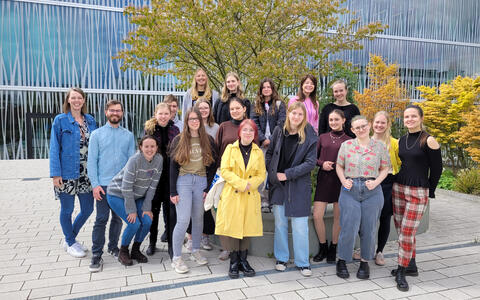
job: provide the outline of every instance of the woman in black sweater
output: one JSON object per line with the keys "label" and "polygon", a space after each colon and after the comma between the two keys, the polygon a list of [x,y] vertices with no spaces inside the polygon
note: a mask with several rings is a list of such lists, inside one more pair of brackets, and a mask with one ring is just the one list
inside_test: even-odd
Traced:
{"label": "woman in black sweater", "polygon": [[241,99],[244,103],[245,108],[246,106],[246,118],[250,118],[250,114],[251,104],[249,100],[244,97],[244,94],[239,76],[235,72],[231,72],[226,75],[224,84],[221,95],[220,101],[214,102],[214,114],[215,122],[218,124],[231,120],[230,112],[229,107],[230,100],[235,97]]}
{"label": "woman in black sweater", "polygon": [[435,190],[442,172],[442,160],[440,146],[435,139],[422,129],[423,111],[418,105],[408,105],[404,112],[404,125],[408,130],[407,134],[401,137],[399,141],[399,156],[402,162],[400,171],[393,186],[393,209],[394,221],[399,237],[398,268],[392,272],[397,284],[397,288],[401,291],[408,291],[409,287],[404,275],[418,276],[418,271],[415,262],[415,235],[428,203],[428,198],[435,198]]}

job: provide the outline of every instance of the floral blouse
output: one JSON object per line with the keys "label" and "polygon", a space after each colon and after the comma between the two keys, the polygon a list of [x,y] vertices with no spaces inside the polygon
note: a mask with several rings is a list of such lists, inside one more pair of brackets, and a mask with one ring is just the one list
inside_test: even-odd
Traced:
{"label": "floral blouse", "polygon": [[80,135],[80,176],[76,179],[64,180],[61,188],[54,187],[55,195],[56,199],[59,200],[59,194],[63,193],[71,195],[74,195],[82,193],[88,193],[92,191],[91,184],[87,174],[88,143],[89,143],[90,132],[85,119],[83,123],[79,125],[81,134]]}
{"label": "floral blouse", "polygon": [[390,162],[389,153],[386,146],[383,142],[371,139],[367,147],[360,146],[357,139],[354,139],[343,142],[338,153],[337,160],[338,165],[344,168],[344,173],[345,177],[355,178],[359,177],[372,178],[378,177],[380,168],[385,167],[390,168]]}

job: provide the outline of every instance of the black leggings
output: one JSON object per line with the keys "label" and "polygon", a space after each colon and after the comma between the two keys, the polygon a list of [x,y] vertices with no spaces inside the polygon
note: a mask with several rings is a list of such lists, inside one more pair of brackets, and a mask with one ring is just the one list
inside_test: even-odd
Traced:
{"label": "black leggings", "polygon": [[381,184],[382,189],[384,197],[384,205],[381,212],[379,224],[378,235],[378,241],[376,253],[383,252],[385,246],[388,239],[390,230],[391,218],[393,214],[392,189],[393,184],[395,176],[389,173],[388,175]]}

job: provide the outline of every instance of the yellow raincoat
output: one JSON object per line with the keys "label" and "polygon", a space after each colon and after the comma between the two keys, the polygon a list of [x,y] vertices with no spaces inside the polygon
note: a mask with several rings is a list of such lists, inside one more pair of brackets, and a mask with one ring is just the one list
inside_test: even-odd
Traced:
{"label": "yellow raincoat", "polygon": [[[246,169],[239,145],[239,140],[234,143],[227,146],[221,160],[221,176],[226,182],[221,195],[217,212],[215,234],[220,235],[228,236],[239,239],[244,237],[263,236],[263,228],[261,212],[261,202],[258,190],[259,185],[266,179],[266,173],[265,162],[262,150],[254,143],[253,144],[248,164]],[[245,191],[248,182],[251,186],[249,191]]]}

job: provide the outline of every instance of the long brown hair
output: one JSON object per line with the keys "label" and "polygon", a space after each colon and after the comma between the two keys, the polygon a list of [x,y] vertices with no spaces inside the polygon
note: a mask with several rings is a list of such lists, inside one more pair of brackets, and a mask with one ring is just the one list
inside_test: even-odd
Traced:
{"label": "long brown hair", "polygon": [[262,92],[264,83],[269,83],[272,91],[271,100],[270,98],[271,114],[273,115],[275,114],[276,106],[276,101],[280,100],[280,98],[277,91],[274,83],[272,79],[268,78],[264,78],[260,83],[255,103],[255,113],[258,115],[263,115],[263,106],[265,102],[265,96],[263,96]]}
{"label": "long brown hair", "polygon": [[212,106],[210,101],[202,97],[200,97],[195,103],[194,107],[198,109],[199,111],[199,105],[202,103],[206,103],[209,107],[209,115],[207,118],[207,123],[210,127],[214,125],[215,123],[215,121],[213,115]]}
{"label": "long brown hair", "polygon": [[291,133],[292,129],[289,118],[289,113],[293,111],[294,110],[299,109],[303,110],[304,118],[299,126],[297,130],[300,139],[299,144],[305,143],[304,142],[306,138],[305,130],[305,126],[306,128],[308,122],[307,119],[307,114],[305,106],[302,102],[293,102],[289,107],[287,111],[287,115],[286,120],[284,126],[284,130],[286,130]]}
{"label": "long brown hair", "polygon": [[205,73],[206,77],[207,77],[204,94],[203,97],[204,97],[209,100],[213,99],[212,98],[212,91],[209,85],[209,82],[207,74],[204,69],[200,68],[198,68],[195,73],[192,80],[191,89],[191,94],[192,100],[198,100],[199,98],[197,82],[196,82],[195,78],[198,73],[201,72]]}
{"label": "long brown hair", "polygon": [[227,80],[229,77],[233,77],[238,81],[238,85],[236,93],[236,96],[242,99],[245,99],[241,81],[237,73],[233,72],[229,72],[226,76],[224,82],[224,84],[222,90],[221,101],[226,103],[230,96],[230,93],[226,85]]}
{"label": "long brown hair", "polygon": [[69,102],[68,101],[72,92],[76,92],[80,94],[83,98],[85,102],[84,103],[82,106],[81,111],[82,114],[86,114],[87,112],[87,99],[86,95],[82,89],[75,87],[71,87],[67,92],[65,99],[64,98],[63,109],[64,113],[67,113],[71,111],[71,107]]}
{"label": "long brown hair", "polygon": [[153,117],[146,121],[144,127],[146,134],[150,134],[151,135],[155,131],[155,127],[157,124],[158,123],[156,117],[155,117],[159,109],[163,108],[167,109],[170,113],[171,115],[171,111],[170,108],[167,103],[163,102],[162,102],[158,104],[157,105],[155,109]]}
{"label": "long brown hair", "polygon": [[309,96],[309,97],[313,104],[316,109],[318,109],[318,105],[316,93],[317,93],[317,81],[316,77],[310,74],[306,74],[301,80],[299,89],[297,95],[298,101],[304,102],[306,98],[303,92],[303,88],[302,88],[304,84],[307,79],[310,79],[314,85],[314,89],[310,95]]}
{"label": "long brown hair", "polygon": [[176,139],[178,138],[179,140],[176,146],[173,150],[173,158],[178,164],[183,165],[187,164],[190,160],[191,144],[191,138],[192,138],[189,126],[188,125],[188,121],[190,113],[196,114],[200,124],[198,130],[200,142],[200,146],[202,150],[203,165],[206,166],[210,165],[214,160],[209,136],[206,132],[201,116],[200,111],[195,107],[191,107],[185,112],[184,123],[184,128],[183,130]]}

